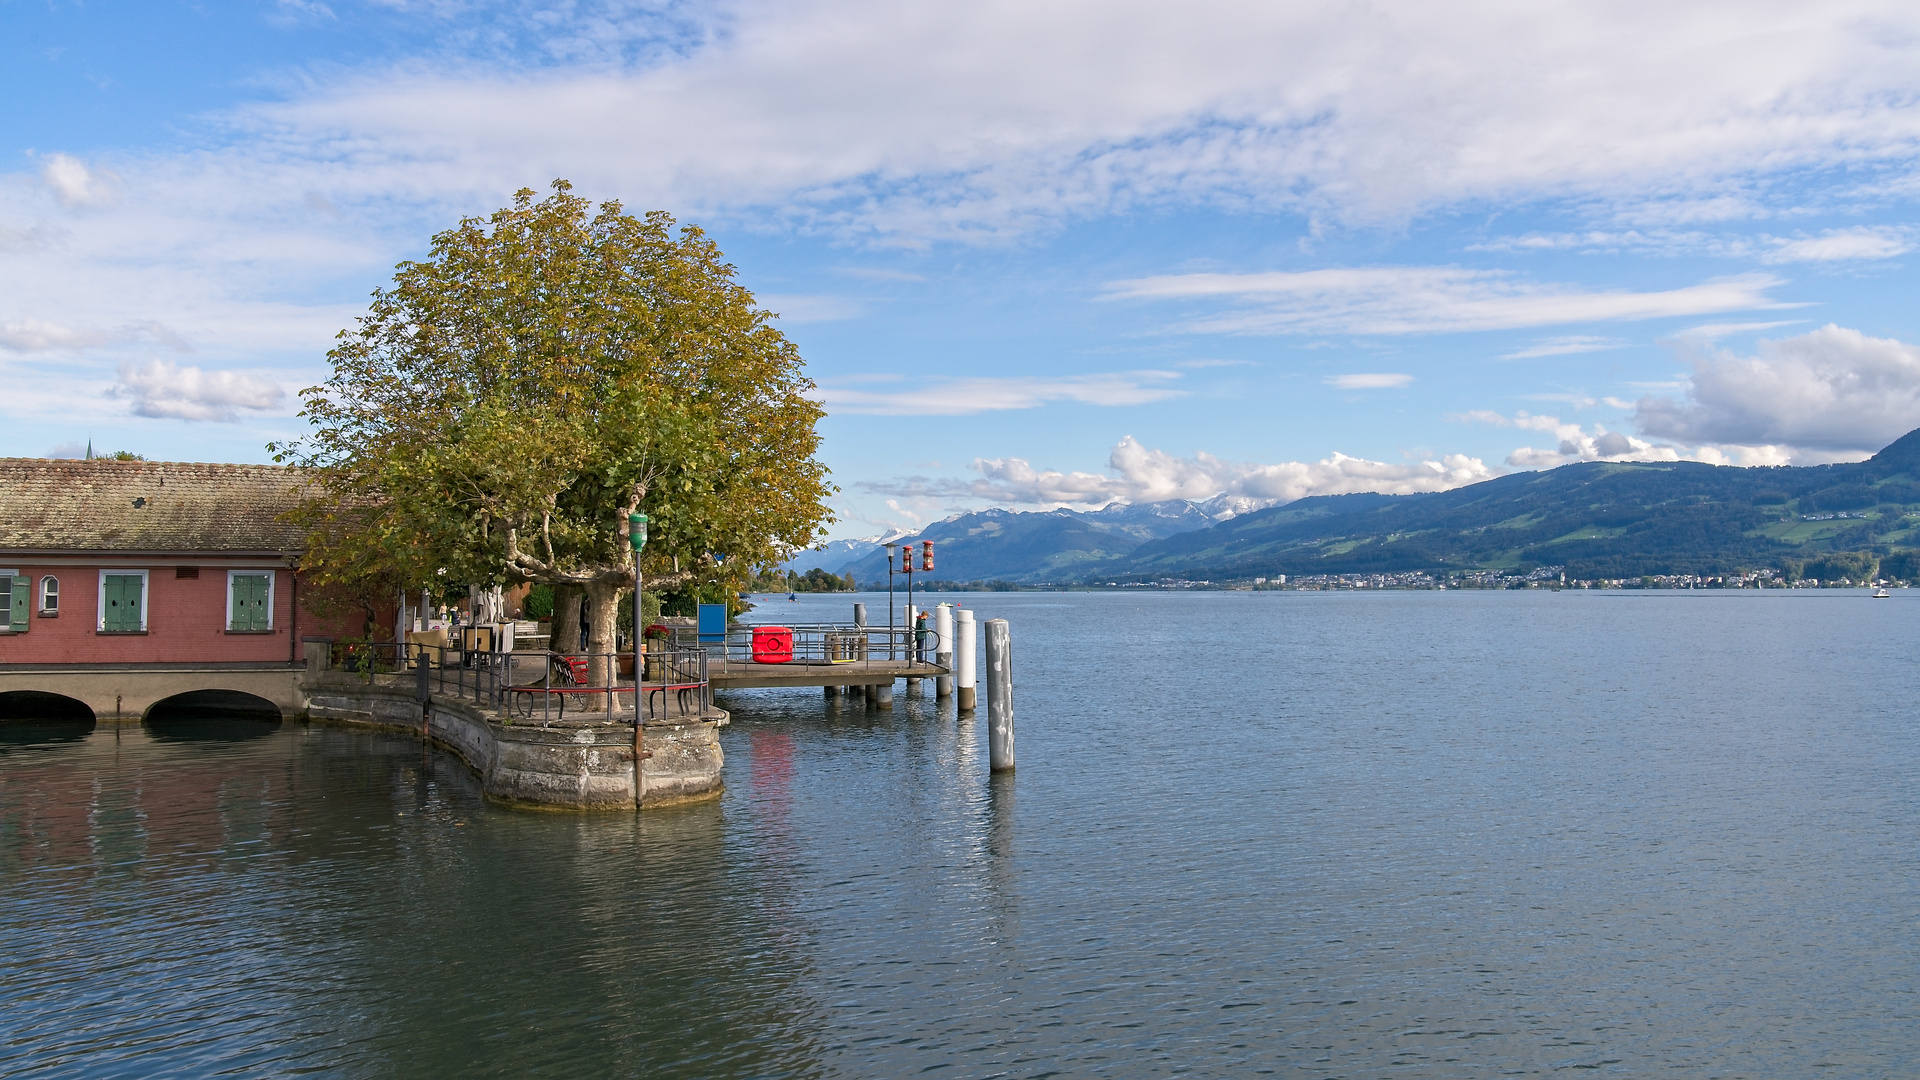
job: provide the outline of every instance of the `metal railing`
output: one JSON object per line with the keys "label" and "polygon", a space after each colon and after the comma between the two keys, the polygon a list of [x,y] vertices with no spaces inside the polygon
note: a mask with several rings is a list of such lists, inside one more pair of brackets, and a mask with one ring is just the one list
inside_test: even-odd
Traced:
{"label": "metal railing", "polygon": [[696,647],[650,645],[636,680],[632,653],[562,654],[539,649],[505,652],[423,644],[382,642],[337,642],[332,647],[331,667],[375,682],[377,677],[390,684],[410,681],[423,702],[434,694],[467,700],[517,719],[550,723],[572,713],[579,719],[603,715],[606,722],[632,723],[637,711],[649,718],[705,716],[712,711],[707,651]]}
{"label": "metal railing", "polygon": [[[879,662],[912,660],[932,664],[940,650],[937,630],[864,626],[851,623],[778,624],[791,630],[793,643],[792,662],[869,667]],[[716,660],[735,666],[755,663],[754,626],[743,624],[730,627],[723,641],[701,641],[693,630],[676,630],[672,639],[677,649],[697,649]]]}

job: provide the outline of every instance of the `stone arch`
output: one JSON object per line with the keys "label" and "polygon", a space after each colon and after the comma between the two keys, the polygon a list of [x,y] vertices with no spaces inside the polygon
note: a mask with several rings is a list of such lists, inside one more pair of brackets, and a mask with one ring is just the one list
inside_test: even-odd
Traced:
{"label": "stone arch", "polygon": [[280,707],[265,698],[239,691],[211,688],[176,694],[156,702],[146,710],[142,721],[152,736],[163,739],[197,741],[205,740],[230,741],[264,736],[279,728],[283,719]]}
{"label": "stone arch", "polygon": [[24,690],[0,692],[0,743],[39,743],[77,741],[86,738],[97,726],[94,711],[82,701],[63,695],[40,691]]}

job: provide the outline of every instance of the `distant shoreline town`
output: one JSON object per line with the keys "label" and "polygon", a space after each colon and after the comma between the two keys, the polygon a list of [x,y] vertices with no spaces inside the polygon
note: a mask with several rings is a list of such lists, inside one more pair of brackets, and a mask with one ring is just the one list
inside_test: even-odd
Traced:
{"label": "distant shoreline town", "polygon": [[[1523,571],[1464,571],[1452,574],[1413,573],[1286,575],[1222,581],[1170,578],[1156,581],[1072,583],[989,581],[937,581],[916,583],[916,588],[928,594],[962,592],[1070,592],[1156,590],[1237,591],[1448,590],[1578,589],[1583,590],[1661,589],[1771,589],[1866,588],[1893,581],[1835,578],[1792,577],[1770,568],[1728,575],[1645,575],[1633,578],[1567,579],[1563,567],[1554,566]],[[843,584],[840,588],[801,590],[808,592],[860,592]],[[863,588],[872,592],[876,586],[869,581]]]}

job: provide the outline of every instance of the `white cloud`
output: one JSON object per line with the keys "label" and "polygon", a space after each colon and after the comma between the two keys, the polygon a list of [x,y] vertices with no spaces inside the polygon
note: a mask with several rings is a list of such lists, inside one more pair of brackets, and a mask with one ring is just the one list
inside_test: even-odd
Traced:
{"label": "white cloud", "polygon": [[[1920,10],[1888,0],[1841,0],[1810,17],[1803,3],[1714,1],[1684,9],[1588,2],[1508,9],[1407,5],[1363,19],[1341,5],[1063,0],[924,8],[861,0],[746,0],[720,8],[403,6],[407,17],[449,32],[431,60],[302,74],[277,88],[283,96],[209,118],[190,148],[89,161],[59,152],[0,182],[8,247],[65,207],[88,206],[57,259],[9,260],[0,272],[0,318],[105,326],[161,317],[188,327],[208,354],[234,360],[268,349],[313,354],[358,308],[284,303],[352,275],[377,280],[434,226],[499,205],[511,189],[568,175],[583,191],[692,215],[905,243],[998,238],[1150,205],[1280,209],[1320,220],[1401,220],[1424,209],[1488,200],[1558,200],[1669,221],[1777,212],[1835,168],[1900,173],[1920,161],[1920,101],[1911,92],[1920,49]],[[1439,310],[1337,305],[1321,321],[1394,333],[1393,323],[1454,329],[1454,291],[1497,303],[1465,324],[1525,325],[1666,313],[1655,301],[1562,289],[1580,303],[1469,280],[1439,283]],[[1687,310],[1746,307],[1755,289],[1715,302],[1697,289],[1664,294]],[[1293,304],[1274,329],[1315,322],[1313,306]]]}
{"label": "white cloud", "polygon": [[1691,356],[1692,373],[1685,400],[1648,395],[1637,402],[1635,420],[1643,432],[1654,437],[1713,444],[1776,445],[1829,454],[1862,455],[1873,452],[1920,425],[1920,347],[1893,339],[1875,338],[1831,324],[1801,336],[1759,343],[1757,355],[1742,357],[1723,350],[1700,351]]}
{"label": "white cloud", "polygon": [[1257,366],[1253,361],[1243,360],[1213,359],[1190,359],[1176,362],[1174,366],[1185,369],[1204,369],[1249,366]]}
{"label": "white cloud", "polygon": [[1782,281],[1764,273],[1741,275],[1659,292],[1601,291],[1526,282],[1504,272],[1442,267],[1382,267],[1240,274],[1206,273],[1162,276],[1108,283],[1105,299],[1169,300],[1231,299],[1260,305],[1191,320],[1181,328],[1194,332],[1240,334],[1340,333],[1399,334],[1495,330],[1597,321],[1637,320],[1742,310],[1796,307],[1765,295]]}
{"label": "white cloud", "polygon": [[1526,359],[1557,355],[1574,354],[1623,348],[1628,343],[1622,339],[1580,335],[1547,338],[1525,348],[1504,354],[1501,359]]}
{"label": "white cloud", "polygon": [[1523,396],[1530,400],[1551,401],[1563,403],[1577,411],[1587,409],[1599,404],[1599,400],[1585,394],[1575,393],[1538,393]]}
{"label": "white cloud", "polygon": [[912,272],[883,268],[874,268],[850,266],[835,267],[836,272],[842,275],[862,280],[892,283],[920,283],[926,280],[924,275]]}
{"label": "white cloud", "polygon": [[0,322],[0,349],[14,352],[77,351],[120,343],[148,341],[172,347],[177,351],[192,351],[186,341],[169,327],[156,322],[132,324],[109,331],[75,328],[27,318]]}
{"label": "white cloud", "polygon": [[[1872,261],[1889,259],[1913,249],[1915,231],[1909,227],[1861,226],[1826,230],[1818,234],[1787,237],[1773,235],[1664,229],[1591,230],[1498,237],[1471,245],[1467,250],[1521,253],[1567,251],[1598,255],[1627,254],[1672,257],[1710,257],[1726,259],[1756,259],[1768,263]],[[1737,217],[1761,216],[1762,211],[1755,206]]]}
{"label": "white cloud", "polygon": [[1772,321],[1703,324],[1682,330],[1672,336],[1676,341],[1709,342],[1726,337],[1803,323],[1808,320],[1776,320]]}
{"label": "white cloud", "polygon": [[1581,461],[1672,461],[1693,456],[1673,447],[1657,445],[1596,423],[1590,431],[1578,424],[1563,423],[1555,416],[1529,415],[1521,411],[1510,421],[1500,421],[1513,427],[1553,434],[1558,444],[1551,449],[1528,447],[1516,448],[1506,459],[1507,464],[1522,469],[1544,469]]}
{"label": "white cloud", "polygon": [[192,366],[181,367],[160,359],[141,365],[127,364],[121,366],[114,395],[131,399],[133,412],[138,416],[203,421],[234,421],[241,410],[262,411],[279,409],[287,396],[281,387],[266,379],[229,371],[207,372]]}
{"label": "white cloud", "polygon": [[1289,502],[1306,496],[1363,492],[1402,494],[1449,489],[1497,475],[1480,460],[1457,454],[1414,463],[1392,464],[1334,454],[1320,461],[1267,464],[1226,461],[1201,451],[1189,459],[1147,448],[1131,436],[1122,438],[1110,454],[1108,474],[1038,470],[1022,458],[977,459],[972,466],[982,478],[971,482],[919,480],[867,487],[910,494],[968,498],[1006,505],[1099,506],[1113,501],[1156,502],[1179,499],[1198,501],[1224,496],[1236,512]]}
{"label": "white cloud", "polygon": [[[1629,202],[1640,220],[1716,221],[1763,211],[1768,177],[1788,171],[1910,161],[1920,126],[1911,92],[1918,17],[1906,6],[1882,0],[1825,7],[1816,19],[1786,1],[1660,7],[1581,2],[1534,8],[1401,5],[1362,19],[1343,7],[1200,0],[1174,7],[1142,0],[967,5],[931,10],[867,0],[746,0],[680,28],[681,11],[626,19],[551,9],[545,30],[474,39],[533,39],[505,64],[492,46],[476,46],[474,61],[358,73],[237,118],[290,153],[349,147],[372,170],[498,190],[503,179],[558,171],[657,203],[768,207],[827,229],[933,237],[995,235],[1150,201],[1288,207],[1348,217],[1397,217],[1464,200],[1573,196]],[[664,30],[680,34],[667,50],[645,46]]]}
{"label": "white cloud", "polygon": [[78,441],[70,441],[54,446],[43,456],[50,459],[80,459],[86,454],[86,445]]}
{"label": "white cloud", "polygon": [[24,228],[0,227],[0,254],[18,252],[25,253],[39,251],[52,245],[63,233],[45,222]]}
{"label": "white cloud", "polygon": [[[1816,11],[1786,0],[1626,6],[1594,0],[1531,6],[1404,5],[1389,9],[1221,0],[900,5],[873,0],[744,0],[709,9],[662,5],[389,5],[441,42],[428,58],[291,74],[262,102],[226,111],[159,150],[99,157],[47,154],[0,181],[0,247],[34,256],[0,259],[0,320],[100,328],[163,320],[191,339],[208,365],[311,364],[360,311],[359,294],[457,215],[494,209],[512,189],[568,175],[583,193],[705,220],[901,245],[1002,240],[1147,207],[1297,212],[1313,223],[1402,223],[1426,210],[1497,205],[1576,207],[1622,232],[1699,231],[1700,223],[1779,215],[1820,200],[1838,184],[1893,200],[1920,159],[1920,8],[1890,0],[1836,0]],[[1216,330],[1394,332],[1659,316],[1661,296],[1688,310],[1733,310],[1765,296],[1754,286],[1718,302],[1698,290],[1621,295],[1468,281],[1451,286],[1485,309],[1441,300],[1403,313],[1390,302],[1283,303],[1277,322]],[[353,280],[356,303],[330,303]]]}
{"label": "white cloud", "polygon": [[64,153],[54,153],[48,156],[41,170],[41,178],[62,205],[71,208],[86,208],[109,204],[113,198],[113,182],[116,178],[109,174],[97,173],[80,160]]}
{"label": "white cloud", "polygon": [[75,350],[108,343],[115,339],[113,335],[94,331],[82,330],[34,319],[0,321],[0,349],[18,352],[35,352],[55,350]]}
{"label": "white cloud", "polygon": [[1122,406],[1146,404],[1182,396],[1187,392],[1165,385],[1181,376],[1174,372],[1152,370],[1076,376],[944,378],[916,380],[910,388],[896,391],[862,390],[839,384],[855,380],[846,377],[819,388],[816,395],[832,412],[871,415],[963,415],[991,411],[1027,409],[1054,402],[1070,402],[1100,406]]}
{"label": "white cloud", "polygon": [[1344,390],[1390,389],[1402,388],[1410,384],[1414,377],[1408,374],[1388,373],[1351,373],[1325,376],[1323,383]]}
{"label": "white cloud", "polygon": [[[1552,448],[1518,447],[1507,456],[1505,464],[1522,469],[1547,469],[1582,461],[1666,461],[1689,460],[1749,466],[1817,463],[1829,459],[1805,460],[1790,447],[1718,445],[1679,446],[1632,436],[1599,423],[1589,427],[1563,421],[1557,416],[1517,412],[1511,417],[1489,410],[1475,410],[1447,416],[1447,420],[1534,431],[1551,435],[1557,442]],[[1609,398],[1604,402],[1615,407],[1630,408],[1631,403]],[[1581,399],[1586,404],[1598,404],[1591,399]]]}
{"label": "white cloud", "polygon": [[1912,230],[1887,228],[1863,228],[1829,230],[1817,236],[1778,241],[1776,247],[1763,258],[1769,262],[1821,262],[1888,259],[1913,250]]}

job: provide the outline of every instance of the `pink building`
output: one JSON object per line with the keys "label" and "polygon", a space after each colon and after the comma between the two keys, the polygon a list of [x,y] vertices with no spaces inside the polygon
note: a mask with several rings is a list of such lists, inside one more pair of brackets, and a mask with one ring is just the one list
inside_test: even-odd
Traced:
{"label": "pink building", "polygon": [[352,636],[361,632],[359,618],[321,620],[301,608],[296,570],[302,542],[299,530],[279,519],[294,503],[295,472],[277,466],[100,460],[0,459],[0,597],[10,598],[0,636],[0,665],[293,665],[302,661],[301,638]]}

